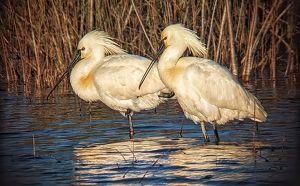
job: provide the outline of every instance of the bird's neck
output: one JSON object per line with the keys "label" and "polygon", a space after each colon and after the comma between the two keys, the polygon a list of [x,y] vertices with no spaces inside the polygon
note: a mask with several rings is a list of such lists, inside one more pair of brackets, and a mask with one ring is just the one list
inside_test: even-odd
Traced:
{"label": "bird's neck", "polygon": [[158,69],[160,77],[165,85],[170,88],[172,88],[168,85],[173,81],[175,77],[173,75],[174,70],[176,70],[176,65],[178,61],[181,57],[186,49],[186,47],[179,46],[168,46],[164,51],[161,56],[159,60],[158,67]]}
{"label": "bird's neck", "polygon": [[96,69],[104,63],[104,54],[102,55],[98,53],[97,55],[92,55],[83,59],[76,64],[73,69],[71,73],[70,78],[71,85],[75,93],[82,99],[89,102],[97,100],[99,96],[96,89],[93,79],[94,73]]}
{"label": "bird's neck", "polygon": [[174,68],[186,49],[186,47],[168,46],[164,51],[161,56],[159,60],[158,67],[159,71],[168,70],[166,69]]}

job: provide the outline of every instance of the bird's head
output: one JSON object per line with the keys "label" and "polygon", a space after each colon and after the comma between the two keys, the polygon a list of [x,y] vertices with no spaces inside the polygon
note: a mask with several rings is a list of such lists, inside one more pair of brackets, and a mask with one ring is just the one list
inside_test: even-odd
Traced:
{"label": "bird's head", "polygon": [[201,57],[205,57],[207,54],[207,50],[205,46],[200,40],[198,36],[197,36],[195,32],[187,28],[180,24],[174,24],[166,27],[161,34],[161,39],[164,43],[166,47],[171,46],[180,46],[188,48],[193,54],[194,56]]}
{"label": "bird's head", "polygon": [[120,54],[127,53],[117,45],[107,33],[102,31],[95,30],[88,33],[79,41],[75,55],[73,59],[69,65],[68,66],[66,70],[52,89],[49,93],[47,97],[47,100],[51,94],[63,79],[65,76],[76,64],[78,62],[93,55],[97,56],[97,58],[99,58],[103,57],[108,54]]}
{"label": "bird's head", "polygon": [[161,35],[161,42],[159,49],[143,76],[140,82],[139,87],[140,88],[144,81],[147,75],[153,66],[156,61],[158,61],[159,56],[163,53],[164,49],[170,46],[173,46],[185,49],[187,48],[192,52],[194,56],[201,57],[206,57],[207,55],[207,50],[205,46],[200,40],[199,38],[194,31],[191,30],[184,27],[183,25],[179,24],[168,25],[162,32]]}
{"label": "bird's head", "polygon": [[105,32],[96,30],[93,30],[85,35],[79,42],[77,48],[77,54],[80,54],[80,59],[86,58],[92,55],[92,54],[99,55],[103,55],[103,56],[111,54],[120,54],[125,53],[125,51],[119,47],[117,43],[115,43],[111,37]]}

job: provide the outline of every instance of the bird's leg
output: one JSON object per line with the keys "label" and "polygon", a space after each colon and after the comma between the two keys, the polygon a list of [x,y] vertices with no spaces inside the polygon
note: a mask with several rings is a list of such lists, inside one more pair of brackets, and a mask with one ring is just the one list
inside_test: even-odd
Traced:
{"label": "bird's leg", "polygon": [[184,136],[182,135],[183,129],[183,123],[181,123],[181,128],[180,133],[179,133],[181,138]]}
{"label": "bird's leg", "polygon": [[92,120],[92,115],[91,102],[89,102],[89,115],[90,123]]}
{"label": "bird's leg", "polygon": [[210,141],[206,131],[205,123],[203,122],[199,123],[201,124],[201,129],[203,134],[204,140],[205,142],[209,142]]}
{"label": "bird's leg", "polygon": [[216,143],[218,143],[220,141],[217,128],[216,124],[214,122],[213,126],[215,137]]}
{"label": "bird's leg", "polygon": [[130,139],[133,139],[134,133],[134,131],[132,121],[131,110],[129,109],[128,108],[125,114],[127,115],[129,127],[129,135]]}

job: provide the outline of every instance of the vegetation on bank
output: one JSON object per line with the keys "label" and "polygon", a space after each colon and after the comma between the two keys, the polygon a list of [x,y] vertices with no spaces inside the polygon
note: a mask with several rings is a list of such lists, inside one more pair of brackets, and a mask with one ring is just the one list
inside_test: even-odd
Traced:
{"label": "vegetation on bank", "polygon": [[[254,74],[266,74],[273,80],[282,75],[286,77],[298,71],[298,52],[296,47],[297,19],[299,15],[295,15],[298,4],[294,1],[277,0],[271,1],[247,0],[236,1],[218,0],[213,1],[201,0],[176,0],[164,1],[150,0],[146,1],[126,0],[80,0],[74,1],[52,0],[29,0],[25,1],[7,0],[0,3],[1,7],[0,49],[1,53],[1,78],[6,80],[10,84],[24,84],[27,90],[34,88],[42,89],[53,86],[72,58],[78,42],[84,34],[94,29],[98,29],[108,32],[123,48],[131,53],[149,57],[153,56],[159,44],[160,32],[168,25],[172,23],[180,23],[197,32],[200,38],[207,46],[209,53],[207,57],[227,66],[233,73],[240,76],[243,81],[249,81]],[[284,68],[284,74],[277,74],[279,66]],[[65,80],[64,87],[69,86]]]}

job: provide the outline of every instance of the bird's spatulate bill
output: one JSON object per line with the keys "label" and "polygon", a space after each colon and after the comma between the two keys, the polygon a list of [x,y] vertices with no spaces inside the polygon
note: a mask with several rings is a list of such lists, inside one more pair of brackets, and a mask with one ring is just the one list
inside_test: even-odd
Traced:
{"label": "bird's spatulate bill", "polygon": [[151,69],[155,63],[156,62],[157,62],[160,55],[161,55],[165,48],[164,46],[165,46],[163,42],[161,42],[160,46],[156,54],[149,65],[142,78],[139,84],[139,89],[140,89],[143,83]]}
{"label": "bird's spatulate bill", "polygon": [[59,79],[52,89],[51,90],[47,96],[47,101],[52,93],[61,82],[64,78],[66,75],[75,64],[80,60],[81,56],[79,49],[76,53],[74,58],[67,68],[65,72],[63,74]]}

